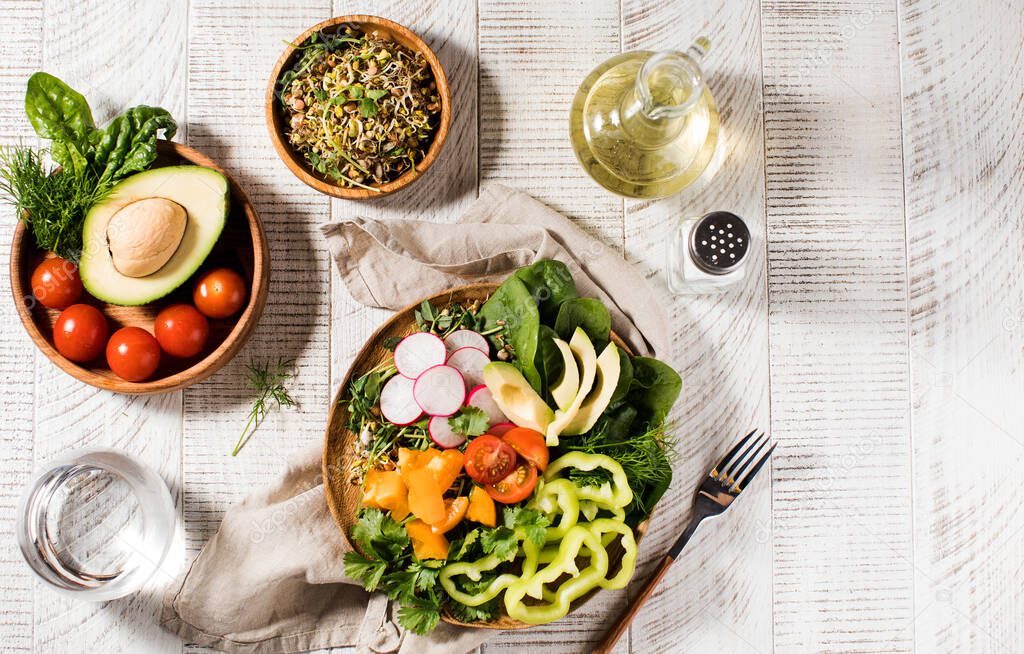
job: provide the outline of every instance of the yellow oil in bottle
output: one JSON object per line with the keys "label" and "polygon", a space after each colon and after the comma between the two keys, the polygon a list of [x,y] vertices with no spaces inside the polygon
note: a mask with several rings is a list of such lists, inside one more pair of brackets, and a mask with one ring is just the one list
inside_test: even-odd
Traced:
{"label": "yellow oil in bottle", "polygon": [[615,56],[601,64],[586,77],[576,94],[570,112],[570,137],[576,155],[589,174],[606,189],[623,196],[638,198],[660,198],[677,193],[700,178],[714,158],[719,134],[719,117],[714,98],[704,83],[697,61],[708,43],[700,40],[689,52],[630,52]]}

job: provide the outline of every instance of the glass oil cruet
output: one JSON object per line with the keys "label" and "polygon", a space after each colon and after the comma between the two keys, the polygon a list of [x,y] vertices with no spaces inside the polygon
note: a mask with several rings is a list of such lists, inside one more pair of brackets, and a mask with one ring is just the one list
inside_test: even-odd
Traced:
{"label": "glass oil cruet", "polygon": [[711,44],[702,36],[686,51],[639,51],[620,54],[602,63],[587,76],[577,91],[570,113],[570,129],[572,145],[578,158],[588,173],[606,189],[623,196],[639,198],[661,198],[677,193],[698,179],[713,161],[718,140],[719,118],[714,98],[704,82],[699,63]]}

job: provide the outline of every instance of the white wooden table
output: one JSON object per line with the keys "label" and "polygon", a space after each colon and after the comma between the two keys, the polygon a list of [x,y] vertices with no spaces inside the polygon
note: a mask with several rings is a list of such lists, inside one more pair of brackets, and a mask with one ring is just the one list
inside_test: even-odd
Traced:
{"label": "white wooden table", "polygon": [[[683,215],[727,208],[747,218],[768,245],[753,254],[754,275],[740,292],[716,298],[670,299],[676,347],[673,362],[686,381],[677,417],[683,446],[674,484],[642,549],[641,576],[671,541],[688,509],[693,486],[726,443],[756,424],[770,428],[780,445],[772,468],[726,518],[703,527],[619,647],[622,652],[1024,652],[1024,539],[1022,455],[1024,451],[1024,265],[1020,254],[1024,236],[1024,13],[1019,0],[761,0],[452,0],[160,1],[0,0],[0,143],[33,138],[22,109],[25,80],[35,70],[48,70],[86,94],[101,120],[134,103],[160,104],[183,125],[178,138],[221,162],[241,180],[261,211],[272,245],[272,291],[261,324],[243,353],[215,378],[182,392],[140,399],[97,391],[63,375],[35,350],[5,300],[0,331],[0,652],[197,652],[155,626],[159,584],[136,596],[100,606],[64,600],[32,581],[11,536],[15,501],[34,466],[72,447],[101,444],[127,449],[157,467],[174,491],[186,530],[186,556],[194,556],[215,530],[226,507],[275,475],[284,457],[321,438],[328,401],[354,353],[386,313],[355,305],[332,270],[317,225],[357,214],[452,221],[489,180],[521,187],[557,208],[644,266],[658,233]],[[454,123],[442,162],[407,194],[368,203],[332,201],[299,183],[276,157],[264,129],[262,91],[283,42],[327,16],[370,12],[395,19],[422,34],[441,58],[454,90]],[[728,149],[721,170],[706,189],[658,202],[624,201],[597,188],[576,164],[567,140],[567,109],[577,84],[593,65],[622,50],[683,47],[702,33],[714,42],[705,64],[723,116]],[[291,387],[302,409],[273,416],[237,459],[228,454],[247,413],[243,363],[252,355],[298,357],[299,378]],[[607,593],[563,621],[525,632],[501,634],[482,651],[587,651],[626,602],[626,593]],[[0,246],[10,242],[14,218],[8,210],[0,226]],[[0,274],[7,276],[7,247],[0,248]]]}

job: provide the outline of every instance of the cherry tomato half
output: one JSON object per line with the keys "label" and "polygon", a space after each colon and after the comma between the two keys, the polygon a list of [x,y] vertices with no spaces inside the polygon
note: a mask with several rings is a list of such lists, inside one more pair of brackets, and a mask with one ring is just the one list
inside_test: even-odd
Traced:
{"label": "cherry tomato half", "polygon": [[97,358],[103,351],[109,332],[107,322],[103,314],[94,306],[83,304],[73,304],[62,311],[55,324],[53,333],[55,346],[60,353],[69,360],[82,363]]}
{"label": "cherry tomato half", "polygon": [[493,484],[486,485],[484,489],[495,501],[506,504],[511,504],[519,502],[530,496],[537,484],[538,478],[536,465],[529,461],[520,460],[513,471],[508,476]]}
{"label": "cherry tomato half", "polygon": [[193,296],[193,300],[198,310],[208,317],[213,318],[227,318],[239,312],[246,301],[246,282],[237,272],[227,268],[218,268],[204,274],[198,279]]}
{"label": "cherry tomato half", "polygon": [[509,445],[523,458],[535,464],[542,473],[547,467],[549,460],[549,451],[543,434],[527,428],[517,427],[508,431],[502,436],[502,440]]}
{"label": "cherry tomato half", "polygon": [[59,257],[53,257],[44,260],[35,269],[31,278],[32,291],[37,300],[46,307],[56,309],[65,309],[78,301],[83,292],[83,286],[79,274],[77,266],[71,262]]}
{"label": "cherry tomato half", "polygon": [[107,345],[106,354],[108,364],[112,371],[127,381],[134,382],[144,381],[153,375],[159,365],[160,359],[160,348],[156,339],[147,331],[138,327],[124,327],[115,332],[111,337]]}
{"label": "cherry tomato half", "polygon": [[154,335],[163,351],[173,356],[184,358],[195,356],[201,352],[206,343],[209,333],[209,324],[206,318],[193,306],[184,304],[170,306],[160,311],[155,320],[154,327]]}
{"label": "cherry tomato half", "polygon": [[468,475],[474,480],[483,484],[488,484],[500,481],[512,472],[515,466],[517,455],[512,447],[493,435],[485,434],[472,439],[465,452],[465,468]]}

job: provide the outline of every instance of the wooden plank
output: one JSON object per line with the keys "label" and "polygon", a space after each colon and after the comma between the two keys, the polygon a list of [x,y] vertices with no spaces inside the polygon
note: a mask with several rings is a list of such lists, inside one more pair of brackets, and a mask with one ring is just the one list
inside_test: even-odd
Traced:
{"label": "wooden plank", "polygon": [[559,2],[494,0],[482,0],[479,4],[479,96],[480,170],[482,182],[496,181],[524,190],[569,216],[578,219],[581,226],[616,247],[622,246],[622,200],[605,191],[590,179],[574,157],[568,136],[568,110],[579,84],[591,69],[620,49],[619,9],[617,0]]}
{"label": "wooden plank", "polygon": [[860,0],[840,5],[783,0],[762,3],[766,159],[772,427],[780,447],[774,458],[773,495],[775,648],[780,651],[904,652],[913,649],[913,556],[909,478],[907,321],[896,15],[891,2]]}
{"label": "wooden plank", "polygon": [[[0,469],[0,532],[8,536],[8,546],[0,549],[0,594],[4,598],[0,606],[0,649],[6,652],[31,652],[33,643],[33,579],[13,539],[17,501],[33,470],[34,377],[33,368],[38,354],[21,325],[12,300],[8,296],[0,305],[0,384],[4,390],[0,397],[0,446],[5,454]],[[4,62],[0,76],[0,146],[34,142],[34,134],[24,115],[24,91],[27,78],[39,67],[41,60],[42,7],[38,3],[19,0],[4,0],[0,5],[0,22],[7,37],[0,44],[0,57]],[[6,205],[0,214],[0,275],[5,294],[9,286],[9,246],[18,216]]]}
{"label": "wooden plank", "polygon": [[[185,391],[184,491],[187,550],[193,556],[216,531],[226,508],[279,475],[286,458],[322,438],[327,405],[328,363],[327,307],[320,292],[328,283],[327,255],[316,226],[328,213],[328,200],[292,177],[275,153],[265,127],[263,96],[268,76],[286,41],[320,20],[331,10],[329,2],[297,4],[286,2],[225,2],[193,1],[189,17],[189,144],[217,160],[238,179],[259,210],[271,247],[270,295],[259,325],[246,347],[229,365],[211,379]],[[229,455],[248,418],[251,391],[246,386],[246,365],[251,359],[275,361],[279,358],[294,359],[296,376],[287,386],[300,407],[272,413],[237,459]]]}
{"label": "wooden plank", "polygon": [[[617,1],[552,3],[484,0],[479,3],[479,138],[481,182],[497,181],[526,191],[576,220],[578,224],[616,248],[622,247],[622,200],[606,192],[588,177],[571,151],[568,132],[568,110],[579,83],[594,66],[620,50],[619,9]],[[522,651],[529,648],[552,652],[588,650],[602,634],[604,626],[623,609],[625,593],[602,593],[564,620],[527,630],[499,634],[482,647],[483,652]]]}
{"label": "wooden plank", "polygon": [[[1024,75],[1019,64],[1024,22],[1019,6],[1001,2],[940,3],[929,0],[903,0],[901,10],[904,155],[910,291],[910,342],[912,357],[913,492],[916,579],[914,632],[918,651],[1012,651],[1024,637],[1024,600],[1019,585],[1024,557],[1024,522],[1016,508],[1024,499],[1024,484],[1019,473],[1024,454],[1024,407],[1019,400],[1024,384],[1019,365],[1024,329],[1024,289],[1020,282],[1024,170],[1021,166],[1024,119],[1021,109]],[[977,57],[979,43],[984,43],[984,57]]]}
{"label": "wooden plank", "polygon": [[[706,34],[713,43],[702,65],[721,112],[723,141],[716,175],[670,199],[625,202],[626,253],[665,295],[670,311],[674,349],[669,360],[683,377],[684,389],[674,416],[680,451],[675,467],[673,484],[654,518],[636,578],[642,581],[674,541],[690,516],[695,487],[731,443],[754,427],[768,429],[768,331],[765,286],[763,140],[761,89],[760,13],[749,3],[714,4],[690,0],[659,3],[631,0],[623,3],[623,50],[685,49],[689,41]],[[631,628],[631,645],[634,652],[770,651],[772,647],[772,542],[770,473],[766,470],[726,517],[703,526]],[[745,219],[757,244],[749,256],[745,281],[738,287],[718,296],[673,296],[665,285],[666,247],[672,247],[671,233],[683,217],[726,209]]]}
{"label": "wooden plank", "polygon": [[[66,0],[47,0],[43,5],[43,32],[42,68],[63,79],[89,99],[96,120],[101,124],[124,108],[138,104],[157,104],[166,108],[183,124],[185,120],[185,81],[184,76],[185,6],[138,6],[125,1],[93,7]],[[72,448],[101,445],[124,449],[158,471],[172,489],[178,489],[181,439],[181,393],[141,398],[122,396],[94,389],[70,378],[37,354],[35,377],[35,463],[39,465]],[[179,640],[163,632],[155,622],[159,607],[159,588],[169,580],[175,566],[171,564],[140,593],[104,606],[75,601],[38,585],[35,597],[34,652],[63,652],[78,648],[94,651],[180,652]]]}

